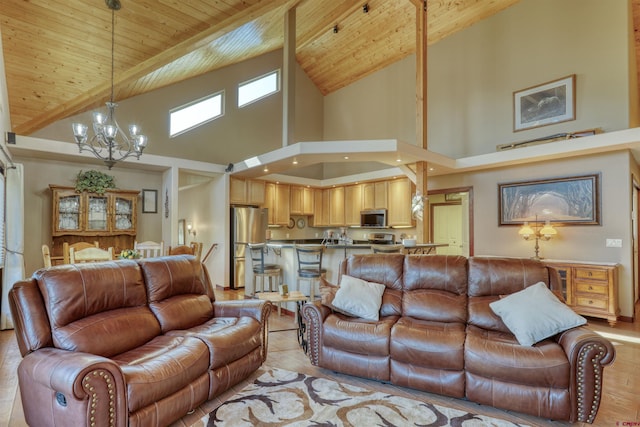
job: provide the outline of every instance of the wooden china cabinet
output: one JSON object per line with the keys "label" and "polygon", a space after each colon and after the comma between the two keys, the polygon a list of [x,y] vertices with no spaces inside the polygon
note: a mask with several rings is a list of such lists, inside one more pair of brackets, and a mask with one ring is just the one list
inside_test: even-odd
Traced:
{"label": "wooden china cabinet", "polygon": [[133,248],[137,230],[137,204],[139,191],[110,189],[101,194],[84,192],[76,193],[75,188],[55,185],[50,185],[53,205],[52,212],[52,237],[51,252],[53,264],[60,263],[62,259],[62,249],[64,241],[70,244],[82,241],[98,241],[101,248],[114,247],[114,254],[119,254],[121,250]]}

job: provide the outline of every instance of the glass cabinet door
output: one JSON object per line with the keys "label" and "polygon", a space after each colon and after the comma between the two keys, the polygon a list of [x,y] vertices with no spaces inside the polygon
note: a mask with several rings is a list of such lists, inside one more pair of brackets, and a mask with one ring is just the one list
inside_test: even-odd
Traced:
{"label": "glass cabinet door", "polygon": [[134,228],[135,220],[134,214],[135,212],[134,199],[125,197],[115,196],[115,220],[112,229],[121,231],[126,230],[131,230]]}
{"label": "glass cabinet door", "polygon": [[57,206],[58,214],[57,229],[61,231],[64,230],[80,230],[81,226],[80,217],[80,195],[71,195],[69,196],[63,196],[59,197]]}
{"label": "glass cabinet door", "polygon": [[87,200],[87,224],[86,229],[93,231],[108,231],[108,206],[107,202],[108,200],[107,196],[98,196],[90,195]]}

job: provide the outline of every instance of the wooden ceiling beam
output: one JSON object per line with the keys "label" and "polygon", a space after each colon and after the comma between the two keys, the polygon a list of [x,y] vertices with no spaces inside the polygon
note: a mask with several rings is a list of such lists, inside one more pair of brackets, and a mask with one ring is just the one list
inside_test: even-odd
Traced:
{"label": "wooden ceiling beam", "polygon": [[[288,10],[296,6],[302,0],[263,0],[258,3],[236,14],[174,46],[169,48],[125,71],[117,75],[114,80],[114,86],[125,86],[164,66],[199,49],[206,49],[208,44],[228,33],[277,9],[282,8]],[[18,134],[27,135],[54,122],[73,115],[78,114],[95,105],[97,99],[108,99],[111,89],[111,83],[107,82],[96,86],[70,101],[62,103],[55,108],[28,121],[15,127],[13,131]]]}

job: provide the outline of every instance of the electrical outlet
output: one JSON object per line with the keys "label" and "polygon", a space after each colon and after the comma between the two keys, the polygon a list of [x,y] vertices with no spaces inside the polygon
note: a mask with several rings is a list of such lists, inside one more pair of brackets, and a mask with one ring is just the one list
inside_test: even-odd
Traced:
{"label": "electrical outlet", "polygon": [[606,239],[606,247],[614,247],[621,248],[622,246],[622,239]]}

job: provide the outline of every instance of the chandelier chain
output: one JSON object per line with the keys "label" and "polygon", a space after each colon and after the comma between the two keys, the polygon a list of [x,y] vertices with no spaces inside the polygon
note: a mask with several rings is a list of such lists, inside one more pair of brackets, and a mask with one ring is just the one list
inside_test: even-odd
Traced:
{"label": "chandelier chain", "polygon": [[140,129],[136,124],[129,125],[129,136],[122,130],[115,119],[115,109],[117,105],[115,99],[115,11],[120,9],[120,0],[105,0],[106,5],[111,11],[111,72],[110,76],[111,84],[110,98],[106,104],[107,108],[106,114],[94,111],[92,128],[94,133],[90,138],[87,134],[89,127],[83,123],[75,122],[72,125],[75,141],[81,153],[84,150],[90,151],[96,158],[101,159],[110,170],[116,163],[133,155],[138,159],[147,145],[147,137],[140,133]]}

